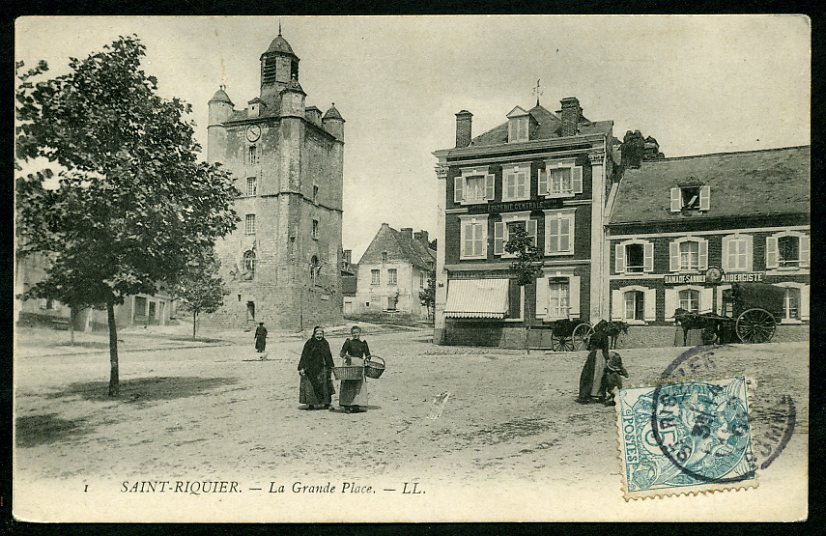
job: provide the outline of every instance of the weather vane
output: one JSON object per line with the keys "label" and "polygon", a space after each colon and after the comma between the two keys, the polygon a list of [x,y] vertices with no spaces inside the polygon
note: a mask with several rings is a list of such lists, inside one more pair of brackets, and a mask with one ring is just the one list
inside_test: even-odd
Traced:
{"label": "weather vane", "polygon": [[541,79],[537,79],[536,86],[533,88],[532,93],[536,95],[536,104],[538,107],[540,103],[539,101],[539,97],[544,93],[544,89],[541,87],[540,82]]}

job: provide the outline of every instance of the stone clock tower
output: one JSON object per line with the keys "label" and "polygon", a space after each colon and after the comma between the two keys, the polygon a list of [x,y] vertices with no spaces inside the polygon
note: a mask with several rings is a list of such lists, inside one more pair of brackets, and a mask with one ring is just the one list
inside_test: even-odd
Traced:
{"label": "stone clock tower", "polygon": [[340,270],[341,262],[344,119],[333,105],[323,115],[318,107],[305,105],[306,94],[299,82],[299,59],[280,32],[260,58],[260,94],[247,102],[247,108],[237,109],[222,85],[209,102],[208,161],[222,163],[232,174],[240,194],[234,206],[240,219],[236,231],[215,245],[221,263],[221,274],[230,292],[225,298],[223,309],[203,319],[209,325],[245,328],[263,320],[269,328],[294,330],[340,322],[342,303]]}

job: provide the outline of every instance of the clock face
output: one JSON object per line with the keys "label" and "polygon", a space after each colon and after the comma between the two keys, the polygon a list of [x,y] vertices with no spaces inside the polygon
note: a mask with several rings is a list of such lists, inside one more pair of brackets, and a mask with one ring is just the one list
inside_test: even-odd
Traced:
{"label": "clock face", "polygon": [[722,272],[718,267],[712,267],[707,270],[706,275],[706,280],[713,283],[719,282],[722,276]]}
{"label": "clock face", "polygon": [[257,141],[261,135],[261,130],[260,126],[256,125],[251,125],[247,127],[246,133],[246,137],[248,141],[253,142]]}

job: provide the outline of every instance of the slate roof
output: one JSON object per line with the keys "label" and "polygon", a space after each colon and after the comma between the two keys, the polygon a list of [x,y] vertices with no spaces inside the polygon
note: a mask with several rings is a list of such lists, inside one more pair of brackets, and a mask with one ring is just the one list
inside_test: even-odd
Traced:
{"label": "slate roof", "polygon": [[742,152],[721,153],[643,161],[640,169],[627,169],[621,180],[610,220],[611,224],[648,221],[657,222],[677,220],[685,216],[670,212],[670,189],[684,184],[699,183],[710,186],[710,211],[691,214],[692,218],[703,219],[743,216],[767,216],[785,214],[810,214],[810,146]]}
{"label": "slate roof", "polygon": [[295,56],[294,52],[290,45],[283,37],[280,33],[271,43],[269,47],[266,52],[269,53],[274,52],[292,55]]}
{"label": "slate roof", "polygon": [[223,88],[219,88],[219,90],[217,90],[209,101],[210,102],[224,102],[233,105],[233,104],[227,93],[225,92]]}
{"label": "slate roof", "polygon": [[336,119],[344,121],[340,113],[335,107],[333,102],[333,104],[324,114],[323,119]]}
{"label": "slate roof", "polygon": [[[561,137],[561,119],[555,114],[540,105],[538,105],[528,110],[528,114],[532,116],[536,123],[531,125],[530,140],[548,139]],[[508,121],[472,139],[470,147],[474,147],[505,144],[508,140]],[[608,133],[612,127],[612,121],[603,121],[591,122],[583,116],[579,124],[579,134]]]}
{"label": "slate roof", "polygon": [[427,270],[435,263],[436,252],[428,248],[423,241],[412,238],[408,238],[400,232],[386,224],[382,225],[359,261],[359,265],[370,264],[377,264],[382,262],[382,253],[386,251],[388,261],[407,261],[416,267]]}

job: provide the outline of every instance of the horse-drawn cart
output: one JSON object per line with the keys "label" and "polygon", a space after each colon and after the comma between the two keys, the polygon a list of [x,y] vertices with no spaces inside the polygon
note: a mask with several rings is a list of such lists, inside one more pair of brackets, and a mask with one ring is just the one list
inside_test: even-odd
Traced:
{"label": "horse-drawn cart", "polygon": [[776,326],[783,315],[785,290],[768,284],[758,283],[734,284],[731,289],[722,292],[722,315],[713,313],[698,314],[678,308],[675,312],[675,320],[679,326],[683,328],[683,338],[685,344],[688,331],[692,329],[703,329],[703,342],[708,343],[725,343],[738,341],[745,343],[765,343],[771,340],[776,330]]}

